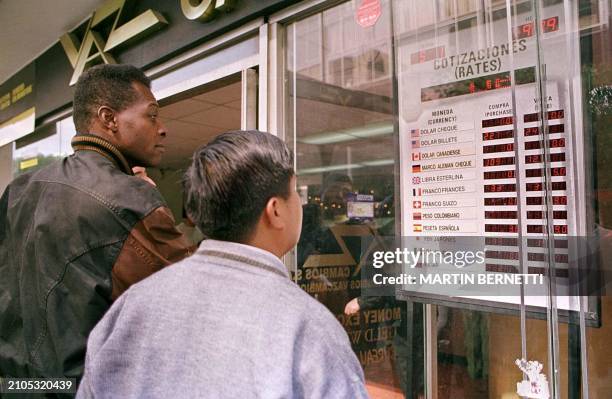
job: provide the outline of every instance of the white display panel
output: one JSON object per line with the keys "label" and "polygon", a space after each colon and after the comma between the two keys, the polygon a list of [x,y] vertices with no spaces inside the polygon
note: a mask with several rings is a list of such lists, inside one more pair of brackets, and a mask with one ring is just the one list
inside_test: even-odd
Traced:
{"label": "white display panel", "polygon": [[[559,240],[554,252],[556,277],[568,278],[568,249],[564,237],[581,235],[578,222],[582,211],[578,200],[585,194],[576,192],[576,187],[585,187],[575,162],[583,158],[582,130],[572,131],[569,89],[572,83],[567,77],[567,63],[580,61],[567,59],[563,4],[545,8],[542,18],[542,48],[563,62],[546,65],[546,84],[541,87],[547,121],[544,125],[539,119],[541,103],[535,67],[537,63],[536,33],[531,12],[514,16],[510,36],[505,16],[488,24],[455,31],[440,29],[414,37],[400,38],[398,48],[400,153],[403,236],[465,236],[486,237],[486,261],[476,272],[547,274],[546,249],[537,239],[546,238],[547,218],[543,129],[547,132],[550,180],[554,237]],[[484,302],[520,303],[518,298],[480,297]],[[545,306],[545,299],[530,298],[528,305]],[[560,302],[573,310],[572,300]],[[524,239],[521,253],[519,236]],[[428,294],[421,289],[418,294]]]}

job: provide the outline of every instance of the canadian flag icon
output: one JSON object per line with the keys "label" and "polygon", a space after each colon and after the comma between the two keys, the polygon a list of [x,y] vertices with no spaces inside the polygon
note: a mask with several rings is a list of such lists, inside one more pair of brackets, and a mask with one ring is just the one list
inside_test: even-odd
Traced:
{"label": "canadian flag icon", "polygon": [[420,160],[420,153],[415,153],[417,152],[413,153],[412,154],[412,159],[413,161],[417,161]]}

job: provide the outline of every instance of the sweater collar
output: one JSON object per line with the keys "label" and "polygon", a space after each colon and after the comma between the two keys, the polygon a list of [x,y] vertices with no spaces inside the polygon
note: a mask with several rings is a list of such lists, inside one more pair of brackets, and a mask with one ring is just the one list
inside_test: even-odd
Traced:
{"label": "sweater collar", "polygon": [[281,276],[289,278],[289,273],[283,262],[273,254],[268,251],[248,245],[232,242],[222,241],[210,239],[205,239],[200,245],[197,252],[206,256],[211,256],[224,259],[230,261],[234,261],[248,264],[255,267],[266,270]]}
{"label": "sweater collar", "polygon": [[88,134],[78,134],[73,137],[71,143],[72,147],[75,152],[82,151],[93,151],[102,155],[110,160],[123,172],[129,175],[133,175],[132,169],[130,167],[128,162],[118,149],[112,144],[110,142],[99,136]]}

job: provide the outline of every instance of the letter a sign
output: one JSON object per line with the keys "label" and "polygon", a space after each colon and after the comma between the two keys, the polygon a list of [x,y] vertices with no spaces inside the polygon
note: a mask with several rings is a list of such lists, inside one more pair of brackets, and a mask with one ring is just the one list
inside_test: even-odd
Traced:
{"label": "letter a sign", "polygon": [[[136,17],[120,25],[120,21],[125,20],[125,4],[132,0],[109,0],[96,10],[89,21],[85,34],[81,43],[71,32],[65,34],[59,39],[74,69],[70,84],[74,85],[84,70],[91,66],[102,63],[117,63],[109,51],[146,35],[166,25],[167,21],[159,12],[149,9]],[[110,32],[106,38],[102,36],[102,25],[110,21],[112,23]]]}

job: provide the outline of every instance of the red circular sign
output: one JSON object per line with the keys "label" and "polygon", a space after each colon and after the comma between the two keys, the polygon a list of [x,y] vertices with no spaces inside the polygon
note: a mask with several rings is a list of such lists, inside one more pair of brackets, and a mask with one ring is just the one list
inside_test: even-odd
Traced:
{"label": "red circular sign", "polygon": [[357,11],[356,19],[358,24],[365,28],[366,27],[370,27],[376,24],[381,14],[381,7],[380,0],[363,0]]}

